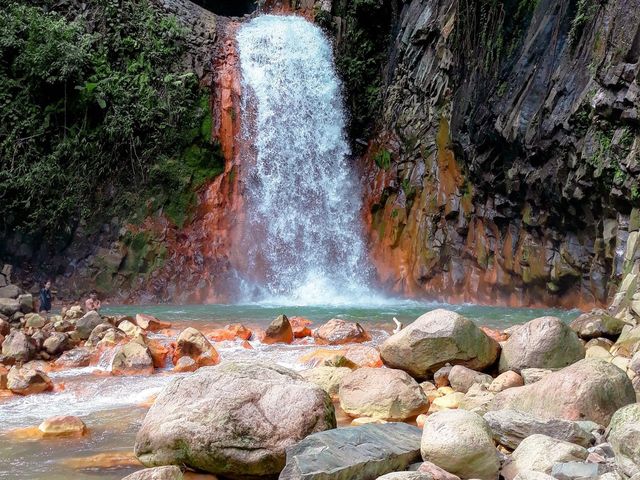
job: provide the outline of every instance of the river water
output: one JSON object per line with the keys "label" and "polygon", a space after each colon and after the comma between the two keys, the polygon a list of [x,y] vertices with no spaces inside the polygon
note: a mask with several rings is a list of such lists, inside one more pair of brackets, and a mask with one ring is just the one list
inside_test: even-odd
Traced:
{"label": "river water", "polygon": [[[63,384],[65,390],[23,397],[0,398],[0,479],[62,480],[119,479],[139,468],[131,457],[135,436],[151,398],[176,375],[168,371],[159,371],[148,377],[112,377],[95,366],[50,373],[55,385]],[[323,306],[303,307],[268,304],[169,306],[113,306],[103,309],[105,314],[133,314],[143,312],[171,322],[177,331],[189,325],[205,330],[239,322],[254,330],[265,329],[271,320],[282,313],[292,316],[303,316],[313,321],[315,327],[334,317],[361,322],[372,334],[370,345],[376,346],[386,338],[393,327],[392,316],[406,324],[433,308],[447,308],[458,311],[481,325],[502,328],[548,314],[556,315],[568,321],[578,315],[577,311],[502,308],[467,305],[446,305],[405,301],[389,302],[372,306]],[[300,357],[316,348],[311,340],[305,338],[292,345],[264,345],[252,340],[253,350],[244,349],[239,342],[222,342],[215,345],[224,361],[241,359],[276,363],[298,370],[303,368]],[[83,438],[59,440],[35,440],[24,434],[22,428],[36,426],[47,417],[64,414],[82,417],[91,433]]]}

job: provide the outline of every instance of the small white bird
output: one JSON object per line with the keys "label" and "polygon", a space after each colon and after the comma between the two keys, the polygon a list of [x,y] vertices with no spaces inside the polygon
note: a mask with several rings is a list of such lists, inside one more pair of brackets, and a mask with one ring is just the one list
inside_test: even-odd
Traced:
{"label": "small white bird", "polygon": [[396,325],[396,327],[393,331],[394,334],[399,332],[402,330],[403,326],[403,324],[399,321],[398,321],[396,317],[393,317],[393,320]]}

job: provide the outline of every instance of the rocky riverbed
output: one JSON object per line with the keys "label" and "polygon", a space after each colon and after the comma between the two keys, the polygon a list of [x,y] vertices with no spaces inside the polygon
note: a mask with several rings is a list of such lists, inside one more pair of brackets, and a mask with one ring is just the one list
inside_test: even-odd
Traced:
{"label": "rocky riverbed", "polygon": [[[383,479],[522,479],[533,478],[624,480],[640,473],[640,403],[640,338],[632,295],[624,295],[625,282],[611,310],[590,312],[569,322],[547,315],[504,329],[484,327],[457,312],[441,308],[426,312],[394,334],[377,326],[336,318],[320,323],[298,316],[278,315],[265,329],[248,322],[223,325],[171,322],[147,314],[107,315],[71,307],[48,317],[33,312],[33,298],[12,284],[0,291],[2,345],[0,395],[5,424],[20,425],[0,433],[3,456],[0,478],[67,478],[70,471],[77,478],[177,479],[182,478]],[[50,461],[64,449],[67,453],[62,470]],[[39,472],[23,470],[25,460],[42,463]]]}

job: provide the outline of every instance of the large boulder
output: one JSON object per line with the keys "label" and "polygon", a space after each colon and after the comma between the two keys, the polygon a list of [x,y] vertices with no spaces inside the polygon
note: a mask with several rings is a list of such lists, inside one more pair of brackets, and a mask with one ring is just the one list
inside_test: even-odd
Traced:
{"label": "large boulder", "polygon": [[403,420],[414,417],[428,410],[429,402],[420,385],[404,371],[393,369],[385,369],[365,367],[351,372],[342,379],[339,390],[340,407],[349,415],[353,417],[368,417],[386,420]]}
{"label": "large boulder", "polygon": [[201,332],[194,328],[188,327],[180,333],[176,342],[176,346],[172,359],[175,366],[181,357],[186,356],[191,358],[195,361],[197,366],[216,365],[219,361],[219,354],[210,342]]}
{"label": "large boulder", "polygon": [[498,478],[500,463],[489,426],[483,418],[475,413],[462,410],[450,410],[438,412],[427,417],[423,430],[421,445],[422,458],[455,475],[464,480],[469,479],[494,480]]}
{"label": "large boulder", "polygon": [[333,318],[326,323],[313,331],[313,336],[317,344],[328,345],[337,345],[349,343],[359,343],[367,341],[371,339],[369,335],[359,323],[346,321],[341,319]]}
{"label": "large boulder", "polygon": [[612,417],[607,434],[607,438],[615,454],[615,460],[617,465],[622,472],[630,478],[640,473],[640,403],[636,403],[624,407],[617,411]]}
{"label": "large boulder", "polygon": [[288,449],[286,465],[278,480],[371,480],[387,473],[405,469],[420,458],[420,429],[401,423],[386,423],[384,424],[368,424],[355,427],[341,428],[313,434]]}
{"label": "large boulder", "polygon": [[511,449],[517,448],[524,438],[534,434],[543,434],[556,439],[580,445],[586,448],[591,446],[595,440],[593,435],[582,428],[578,422],[560,419],[540,419],[527,413],[514,410],[499,410],[485,413],[484,418],[492,430],[494,439],[499,443]]}
{"label": "large boulder", "polygon": [[490,410],[512,409],[524,411],[542,419],[555,418],[570,420],[590,420],[606,426],[614,412],[625,405],[635,402],[635,394],[631,382],[625,373],[616,366],[599,359],[588,358],[580,361],[561,370],[550,373],[535,383],[505,390],[497,394],[490,406]]}
{"label": "large boulder", "polygon": [[17,299],[22,292],[22,291],[17,285],[11,284],[0,288],[0,298]]}
{"label": "large boulder", "polygon": [[10,334],[6,336],[2,344],[2,355],[16,362],[27,362],[32,359],[35,354],[36,347],[23,332],[18,330],[14,330]]}
{"label": "large boulder", "polygon": [[180,468],[176,466],[163,466],[161,467],[156,467],[140,470],[125,477],[121,480],[183,480],[184,476]]}
{"label": "large boulder", "polygon": [[90,336],[94,328],[101,324],[102,320],[98,312],[94,310],[88,312],[76,321],[76,331],[79,338],[83,340],[87,340]]}
{"label": "large boulder", "polygon": [[425,378],[447,363],[464,365],[474,370],[482,370],[494,364],[498,356],[499,346],[497,342],[489,337],[471,321],[457,313],[441,309],[437,309],[423,315],[404,329],[388,338],[381,346],[381,357],[386,365],[404,370],[418,378]]}
{"label": "large boulder", "polygon": [[306,380],[319,386],[333,397],[337,396],[340,384],[340,383],[344,377],[352,372],[351,368],[343,367],[339,367],[321,366],[301,372],[302,377],[306,379]]}
{"label": "large boulder", "polygon": [[83,436],[87,431],[86,426],[80,418],[73,416],[57,416],[55,417],[51,417],[43,421],[38,428],[42,435],[47,437]]}
{"label": "large boulder", "polygon": [[114,375],[149,375],[153,373],[154,369],[153,360],[148,348],[144,345],[133,340],[122,346],[118,347],[117,351],[114,356],[111,370]]}
{"label": "large boulder", "polygon": [[34,300],[32,295],[28,293],[23,294],[19,295],[17,299],[20,305],[20,309],[24,314],[28,313],[33,312],[34,308]]}
{"label": "large boulder", "polygon": [[44,372],[26,367],[21,367],[13,366],[9,372],[7,378],[7,388],[14,393],[21,395],[26,395],[44,392],[53,389],[53,383]]}
{"label": "large boulder", "polygon": [[47,320],[42,316],[37,313],[29,313],[24,316],[24,326],[28,328],[42,328],[47,324]]}
{"label": "large boulder", "polygon": [[289,344],[293,342],[294,336],[292,327],[286,315],[280,315],[275,319],[273,320],[267,329],[261,343],[269,344],[280,343],[285,343]]}
{"label": "large boulder", "polygon": [[146,416],[136,438],[135,453],[145,466],[182,465],[230,478],[276,476],[285,466],[285,449],[313,433],[336,427],[335,412],[329,395],[319,387],[305,381],[298,374],[280,366],[238,362],[230,362],[213,367],[201,369],[189,376],[174,379],[160,394]]}
{"label": "large boulder", "polygon": [[90,365],[92,357],[92,352],[87,348],[83,347],[79,347],[65,352],[53,363],[56,368],[73,368],[86,367]]}
{"label": "large boulder", "polygon": [[611,338],[617,338],[626,324],[624,321],[617,318],[606,311],[601,309],[596,309],[591,312],[582,314],[570,323],[570,328],[581,338],[588,340],[600,337]]}
{"label": "large boulder", "polygon": [[583,345],[576,333],[557,317],[546,316],[534,319],[516,329],[506,342],[502,346],[499,365],[500,372],[512,370],[518,373],[525,368],[561,368],[572,364],[583,358],[585,354]]}
{"label": "large boulder", "polygon": [[559,440],[540,434],[535,434],[524,439],[514,451],[509,461],[503,468],[501,473],[505,480],[512,480],[520,473],[532,471],[550,474],[555,463],[563,462],[584,461],[588,455],[588,451],[581,446]]}

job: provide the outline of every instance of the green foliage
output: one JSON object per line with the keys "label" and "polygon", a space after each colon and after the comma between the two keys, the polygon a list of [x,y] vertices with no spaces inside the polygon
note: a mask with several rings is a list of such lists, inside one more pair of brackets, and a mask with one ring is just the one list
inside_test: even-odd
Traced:
{"label": "green foliage", "polygon": [[586,26],[592,21],[593,21],[600,8],[600,0],[578,0],[575,15],[572,20],[569,35],[569,45],[574,49],[578,42]]}
{"label": "green foliage", "polygon": [[[368,137],[374,122],[380,111],[382,103],[381,90],[383,79],[382,69],[385,64],[391,26],[391,11],[390,2],[382,0],[343,0],[336,3],[334,14],[342,18],[346,24],[343,36],[338,45],[336,64],[344,84],[351,117],[349,129],[352,138]],[[325,19],[326,23],[331,24]]]}
{"label": "green foliage", "polygon": [[220,170],[220,156],[209,143],[210,113],[194,74],[184,69],[181,60],[186,50],[186,32],[173,17],[166,16],[153,9],[148,0],[94,0],[82,11],[75,11],[54,0],[42,0],[34,4],[25,0],[0,0],[0,196],[4,214],[0,221],[3,229],[16,228],[31,234],[45,233],[53,238],[71,231],[79,219],[112,213],[129,214],[148,196],[149,185],[162,178],[157,188],[178,195]]}
{"label": "green foliage", "polygon": [[391,165],[391,152],[386,149],[381,149],[375,154],[374,159],[375,162],[378,167],[385,170],[389,169]]}

